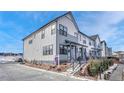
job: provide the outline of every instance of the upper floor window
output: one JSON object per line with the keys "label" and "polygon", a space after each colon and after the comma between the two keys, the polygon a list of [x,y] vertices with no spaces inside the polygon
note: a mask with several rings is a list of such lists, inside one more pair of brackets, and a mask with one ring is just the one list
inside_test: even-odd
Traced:
{"label": "upper floor window", "polygon": [[78,37],[78,33],[75,32],[74,35],[77,39]]}
{"label": "upper floor window", "polygon": [[83,44],[86,44],[86,40],[83,40]]}
{"label": "upper floor window", "polygon": [[41,39],[44,39],[45,37],[45,31],[43,31],[45,30],[41,31]]}
{"label": "upper floor window", "polygon": [[89,41],[89,45],[91,46],[91,41]]}
{"label": "upper floor window", "polygon": [[29,44],[32,44],[33,41],[31,40],[29,40]]}
{"label": "upper floor window", "polygon": [[51,27],[51,34],[55,34],[55,27],[57,26],[53,25]]}
{"label": "upper floor window", "polygon": [[63,26],[64,25],[59,24],[59,34],[66,36],[67,36],[67,27]]}
{"label": "upper floor window", "polygon": [[98,48],[100,48],[100,44],[98,44]]}
{"label": "upper floor window", "polygon": [[80,42],[81,40],[81,34],[80,36]]}
{"label": "upper floor window", "polygon": [[96,47],[96,43],[94,43],[94,47]]}

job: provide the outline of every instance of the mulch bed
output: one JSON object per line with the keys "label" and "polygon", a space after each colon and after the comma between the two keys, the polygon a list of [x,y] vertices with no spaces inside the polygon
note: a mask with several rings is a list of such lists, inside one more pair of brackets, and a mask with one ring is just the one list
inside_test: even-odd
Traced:
{"label": "mulch bed", "polygon": [[[98,76],[93,77],[88,74],[87,67],[86,67],[84,71],[81,69],[79,69],[81,70],[76,73],[75,74],[74,76],[80,77],[84,77],[88,79],[95,80],[97,80]],[[122,64],[122,62],[119,62],[119,60],[114,59],[112,60],[114,64]],[[88,65],[88,64],[87,63],[87,65]]]}
{"label": "mulch bed", "polygon": [[66,63],[59,65],[59,68],[57,65],[47,64],[37,64],[27,63],[26,61],[25,65],[28,66],[38,68],[47,70],[51,71],[60,72],[64,72],[69,68],[70,64],[68,63]]}
{"label": "mulch bed", "polygon": [[[74,76],[82,78],[81,77],[84,77],[91,80],[97,80],[97,76],[93,77],[88,74],[87,65],[84,71],[83,71],[83,69],[80,69],[78,72],[75,73]],[[88,64],[87,64],[88,65]]]}

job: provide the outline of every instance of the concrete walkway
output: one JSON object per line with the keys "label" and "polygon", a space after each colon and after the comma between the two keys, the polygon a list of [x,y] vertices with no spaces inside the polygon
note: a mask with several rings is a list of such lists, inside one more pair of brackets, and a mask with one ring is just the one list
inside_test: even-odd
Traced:
{"label": "concrete walkway", "polygon": [[9,63],[4,62],[0,62],[0,81],[79,81],[80,79],[69,77],[71,76],[66,76],[54,73],[54,72],[45,71],[40,69],[30,67],[16,63],[12,62],[7,62]]}
{"label": "concrete walkway", "polygon": [[122,72],[124,68],[124,64],[119,64],[119,66],[117,68],[112,74],[110,78],[110,81],[121,81],[122,79]]}

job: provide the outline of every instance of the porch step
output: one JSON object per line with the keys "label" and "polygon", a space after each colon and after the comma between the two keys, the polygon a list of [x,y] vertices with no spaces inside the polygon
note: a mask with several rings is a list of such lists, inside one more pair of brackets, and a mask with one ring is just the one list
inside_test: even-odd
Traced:
{"label": "porch step", "polygon": [[76,64],[75,62],[74,67],[74,71],[72,65],[67,71],[67,73],[73,75],[81,69],[85,64],[85,63],[81,65],[80,64]]}

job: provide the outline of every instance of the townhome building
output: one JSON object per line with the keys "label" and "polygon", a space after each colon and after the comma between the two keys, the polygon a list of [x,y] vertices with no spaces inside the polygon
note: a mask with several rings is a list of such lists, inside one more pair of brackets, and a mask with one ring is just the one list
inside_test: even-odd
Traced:
{"label": "townhome building", "polygon": [[79,58],[85,62],[90,58],[99,58],[106,55],[104,51],[105,51],[104,47],[106,47],[101,41],[99,35],[88,36],[80,31],[76,22],[71,12],[68,12],[63,15],[56,18],[43,26],[36,31],[32,33],[23,39],[23,48],[24,46],[23,56],[24,60],[26,60],[30,62],[33,61],[42,62],[40,63],[56,64],[60,64],[64,62],[71,62],[71,60],[78,60]]}
{"label": "townhome building", "polygon": [[94,48],[94,51],[95,55],[94,53],[95,58],[100,58],[102,56],[101,53],[102,50],[100,42],[101,42],[99,35],[97,34],[98,35],[93,35],[89,37],[92,38],[94,41],[94,45],[95,43],[93,50]]}
{"label": "townhome building", "polygon": [[112,55],[112,48],[110,47],[106,47],[107,55],[107,57],[111,57]]}
{"label": "townhome building", "polygon": [[105,40],[103,41],[101,41],[102,53],[102,57],[107,57],[107,45]]}

